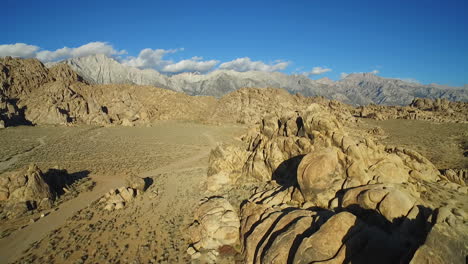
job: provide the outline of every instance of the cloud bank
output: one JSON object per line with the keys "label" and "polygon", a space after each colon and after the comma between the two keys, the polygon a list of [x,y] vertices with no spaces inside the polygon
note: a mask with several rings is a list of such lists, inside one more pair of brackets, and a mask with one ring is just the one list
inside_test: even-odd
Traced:
{"label": "cloud bank", "polygon": [[104,54],[111,57],[121,55],[128,53],[124,50],[117,50],[107,43],[103,42],[90,42],[90,43],[74,48],[65,47],[54,51],[45,50],[41,50],[38,46],[21,43],[2,45],[0,45],[0,57],[9,56],[15,57],[30,58],[36,58],[44,62],[48,62],[66,59],[70,58],[81,57],[96,54]]}
{"label": "cloud bank", "polygon": [[110,57],[127,54],[126,50],[117,50],[107,43],[103,42],[91,42],[76,48],[70,48],[66,47],[52,51],[44,50],[36,53],[36,58],[44,62],[48,62],[72,58],[87,56],[95,54],[102,54],[106,55]]}
{"label": "cloud bank", "polygon": [[241,72],[250,71],[261,71],[270,72],[283,70],[287,68],[290,62],[278,61],[274,62],[276,63],[271,64],[267,64],[261,61],[253,61],[248,57],[244,57],[240,58],[227,62],[223,63],[218,67],[221,69],[232,70]]}
{"label": "cloud bank", "polygon": [[22,43],[18,43],[14,44],[0,45],[0,57],[9,56],[15,57],[30,58],[35,57],[37,52],[39,49],[39,47]]}
{"label": "cloud bank", "polygon": [[[113,46],[106,42],[101,42],[97,41],[88,43],[78,47],[65,47],[54,50],[48,50],[42,49],[38,46],[21,43],[0,45],[0,57],[8,56],[28,58],[36,58],[45,63],[97,54],[102,54],[114,58],[125,65],[142,69],[154,69],[163,73],[174,74],[185,72],[194,72],[205,73],[215,69],[233,70],[238,72],[255,71],[272,72],[285,70],[291,63],[287,61],[277,60],[270,63],[266,63],[262,61],[255,61],[248,57],[237,58],[231,61],[223,62],[213,59],[209,60],[205,60],[201,57],[196,56],[188,59],[184,59],[177,61],[170,59],[172,54],[184,51],[184,48],[172,49],[154,49],[146,48],[141,50],[137,56],[128,56],[126,50],[115,49]],[[307,76],[319,75],[333,70],[326,67],[313,67],[311,71],[301,73]]]}
{"label": "cloud bank", "polygon": [[182,60],[176,63],[167,65],[166,66],[162,68],[162,71],[171,73],[188,72],[201,72],[199,73],[207,72],[214,68],[214,66],[218,64],[220,62],[216,60],[202,61],[203,57],[193,57],[190,59]]}
{"label": "cloud bank", "polygon": [[[115,49],[113,46],[105,42],[92,42],[75,48],[64,47],[56,50],[43,50],[38,46],[21,43],[0,45],[0,57],[9,56],[27,58],[36,58],[45,63],[57,61],[72,58],[82,57],[97,54],[103,54],[109,57],[113,57],[125,65],[142,69],[154,69],[161,72],[173,74],[184,72],[194,72],[205,73],[214,69],[221,62],[217,60],[205,60],[201,57],[197,56],[179,61],[175,61],[165,58],[174,53],[183,51],[183,48],[175,49],[152,49],[148,48],[141,50],[137,56],[122,56],[127,54],[127,51]],[[218,69],[226,69],[244,72],[253,70],[270,72],[283,70],[288,67],[289,62],[279,61],[269,64],[259,61],[252,61],[249,57],[245,57],[222,63]]]}
{"label": "cloud bank", "polygon": [[166,54],[176,53],[178,51],[184,49],[169,49],[171,50],[157,49],[153,50],[148,48],[142,50],[137,57],[130,56],[122,60],[122,64],[129,66],[138,68],[142,69],[151,68],[156,69],[160,69],[172,63],[172,61],[163,59]]}

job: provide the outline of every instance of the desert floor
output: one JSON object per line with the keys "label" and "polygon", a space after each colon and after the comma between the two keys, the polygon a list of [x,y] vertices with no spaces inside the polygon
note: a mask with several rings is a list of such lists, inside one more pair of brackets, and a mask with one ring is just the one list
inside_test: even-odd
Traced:
{"label": "desert floor", "polygon": [[381,138],[381,142],[385,144],[410,148],[418,152],[428,159],[439,169],[460,169],[468,167],[468,124],[464,123],[436,123],[427,121],[415,120],[405,120],[401,119],[380,121],[371,119],[360,119],[363,123],[363,127],[379,127],[384,130],[384,134]]}
{"label": "desert floor", "polygon": [[[233,143],[247,128],[243,126],[229,125],[217,126],[185,122],[166,121],[156,123],[149,127],[98,127],[88,126],[66,127],[55,126],[31,127],[16,127],[0,130],[0,173],[36,163],[44,171],[56,167],[67,170],[71,174],[80,175],[96,183],[93,189],[79,192],[77,197],[66,200],[42,216],[33,214],[11,222],[0,223],[0,263],[14,262],[23,263],[186,263],[191,261],[186,251],[188,244],[186,230],[193,220],[193,210],[202,198],[208,195],[204,190],[210,150],[222,142]],[[356,128],[365,131],[380,126],[385,132],[380,138],[383,143],[408,147],[420,152],[440,168],[467,168],[468,157],[464,156],[467,150],[468,124],[437,124],[421,121],[397,120],[379,121],[363,119]],[[123,186],[125,177],[131,173],[152,179],[152,185],[123,209],[110,212],[103,209],[96,201],[111,189]],[[238,199],[246,198],[244,193]],[[234,262],[235,255],[229,261]]]}
{"label": "desert floor", "polygon": [[[215,126],[181,122],[168,121],[155,123],[150,127],[93,127],[89,126],[71,127],[17,127],[0,130],[0,171],[10,170],[35,163],[43,170],[57,166],[71,173],[78,173],[93,180],[96,184],[92,191],[81,192],[76,198],[64,202],[45,216],[34,222],[22,219],[23,226],[0,240],[0,263],[13,262],[30,263],[149,263],[184,263],[188,261],[186,237],[183,230],[193,221],[193,210],[204,195],[203,186],[205,181],[210,150],[218,143],[231,141],[245,129],[240,126]],[[142,177],[150,177],[153,182],[146,192],[141,195],[123,209],[110,212],[103,210],[94,202],[111,189],[124,185],[124,177],[129,173],[135,173]],[[4,224],[1,231],[6,231]]]}

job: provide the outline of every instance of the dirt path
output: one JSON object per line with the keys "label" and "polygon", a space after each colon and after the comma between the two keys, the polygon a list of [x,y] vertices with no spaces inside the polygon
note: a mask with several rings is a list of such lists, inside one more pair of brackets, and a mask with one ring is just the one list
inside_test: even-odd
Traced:
{"label": "dirt path", "polygon": [[122,185],[123,181],[113,179],[112,181],[108,180],[106,181],[96,178],[96,187],[90,192],[86,192],[81,194],[76,198],[68,201],[60,205],[55,211],[22,229],[15,232],[9,236],[0,240],[0,263],[8,263],[14,261],[25,250],[33,243],[42,239],[45,235],[63,225],[66,221],[69,218],[79,210],[87,206],[92,202],[97,199],[110,189]]}
{"label": "dirt path", "polygon": [[[178,227],[186,225],[191,221],[191,213],[188,214],[198,202],[202,195],[198,189],[205,179],[210,149],[216,145],[212,132],[206,132],[201,135],[207,140],[209,144],[201,144],[199,152],[189,154],[157,169],[139,173],[140,177],[152,177],[155,185],[153,189],[157,188],[157,205],[153,199],[143,199],[136,210],[160,212],[164,212],[164,217],[151,228],[156,230],[160,233],[159,240],[159,247],[167,247],[171,245],[179,251],[185,246],[180,238],[182,234]],[[0,241],[0,263],[13,262],[21,256],[23,251],[27,250],[32,243],[39,241],[52,231],[64,225],[70,217],[96,200],[109,190],[123,185],[123,179],[118,177],[108,177],[101,175],[96,175],[91,178],[96,182],[96,186],[91,192],[83,193],[76,198],[61,204],[57,210],[7,237]],[[139,220],[144,222],[148,215],[142,215]],[[96,135],[92,136],[93,142],[102,131],[98,131]],[[183,258],[176,257],[173,261],[179,262]],[[147,222],[154,221],[154,214]]]}

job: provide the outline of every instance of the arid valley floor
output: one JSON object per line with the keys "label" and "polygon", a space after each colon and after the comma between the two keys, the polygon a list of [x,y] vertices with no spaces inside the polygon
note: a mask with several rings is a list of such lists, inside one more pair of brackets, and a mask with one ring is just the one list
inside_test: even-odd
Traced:
{"label": "arid valley floor", "polygon": [[[87,255],[93,263],[114,262],[118,260],[136,260],[146,263],[152,259],[183,263],[187,261],[188,256],[185,252],[187,245],[183,230],[193,219],[191,212],[203,195],[201,187],[205,182],[210,149],[219,141],[230,141],[241,131],[241,127],[230,126],[222,127],[168,121],[149,127],[134,128],[122,127],[109,128],[93,127],[20,127],[1,130],[2,158],[2,169],[6,170],[36,162],[41,169],[58,165],[70,173],[80,173],[96,182],[96,186],[91,190],[79,194],[76,198],[66,202],[55,208],[47,216],[32,223],[28,222],[31,218],[40,217],[36,215],[27,216],[19,225],[27,226],[0,240],[1,263],[20,259],[43,263],[53,260],[59,263],[72,262]],[[115,214],[100,210],[90,204],[111,189],[121,187],[127,173],[135,173],[143,177],[150,177],[153,181],[147,192],[128,208]],[[99,255],[93,255],[93,250],[100,249],[100,245],[104,246],[105,250],[99,250]],[[3,224],[1,232],[7,232],[9,227]],[[95,215],[89,219],[80,219],[86,215]],[[27,250],[27,254],[23,256],[23,250]]]}
{"label": "arid valley floor", "polygon": [[[105,127],[87,126],[67,127],[55,126],[33,127],[16,127],[0,130],[1,170],[6,171],[19,168],[35,162],[42,170],[57,166],[71,174],[79,174],[96,184],[88,189],[81,189],[77,196],[45,212],[29,214],[19,219],[1,224],[0,262],[40,263],[190,263],[190,257],[186,252],[189,242],[186,231],[193,219],[193,210],[206,194],[205,187],[209,153],[219,142],[232,143],[246,130],[246,126],[234,125],[215,126],[188,122],[162,121],[147,127]],[[400,142],[408,147],[412,147],[432,157],[435,164],[464,168],[468,167],[468,160],[463,155],[463,140],[467,138],[468,124],[435,125],[425,121],[395,120],[385,121],[363,120],[362,131],[377,126],[384,128],[384,140],[394,144]],[[123,186],[125,176],[132,173],[149,178],[153,181],[146,192],[123,210],[110,212],[103,210],[95,202],[111,189]],[[243,197],[228,197],[236,200],[247,199],[254,189],[247,189],[237,194]],[[428,129],[424,126],[435,127],[431,132],[416,136],[414,127]],[[228,263],[241,258],[234,252],[222,259]]]}

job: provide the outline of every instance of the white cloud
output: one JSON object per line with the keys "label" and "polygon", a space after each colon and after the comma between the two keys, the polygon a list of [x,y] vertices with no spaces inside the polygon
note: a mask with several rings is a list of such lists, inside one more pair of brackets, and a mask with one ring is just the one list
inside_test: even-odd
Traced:
{"label": "white cloud", "polygon": [[374,70],[369,73],[376,74],[377,74],[381,71],[377,70]]}
{"label": "white cloud", "polygon": [[104,42],[93,42],[80,46],[76,48],[70,48],[66,47],[52,51],[46,50],[42,50],[37,46],[20,43],[5,45],[0,45],[0,56],[10,56],[28,58],[36,58],[44,62],[56,61],[58,60],[91,55],[96,54],[104,54],[108,56],[114,56],[119,55],[126,54],[126,50],[116,50],[110,45]]}
{"label": "white cloud", "polygon": [[0,45],[0,57],[10,56],[15,57],[30,58],[35,57],[37,52],[40,48],[38,46],[30,45],[22,43],[15,43],[17,44],[12,44]]}
{"label": "white cloud", "polygon": [[112,46],[107,43],[103,42],[90,42],[90,43],[80,46],[76,48],[70,48],[66,47],[53,51],[43,50],[45,51],[40,51],[35,55],[38,59],[44,62],[47,62],[59,60],[71,58],[87,56],[97,54],[103,54],[111,57],[113,56],[126,54],[126,50],[115,50]]}
{"label": "white cloud", "polygon": [[160,69],[168,65],[174,63],[170,60],[164,60],[164,56],[168,54],[174,53],[178,51],[184,49],[172,49],[168,50],[162,49],[151,49],[147,48],[140,51],[139,55],[136,57],[131,57],[131,56],[127,58],[122,61],[123,64],[128,66],[135,67],[143,69],[147,68]]}
{"label": "white cloud", "polygon": [[[44,50],[37,46],[21,43],[0,45],[0,57],[9,56],[28,58],[36,58],[44,62],[52,62],[72,58],[81,57],[98,54],[103,54],[109,57],[114,57],[125,65],[142,69],[154,69],[158,71],[169,73],[194,72],[205,73],[215,68],[221,61],[215,60],[205,60],[201,57],[195,56],[189,59],[183,59],[179,61],[174,61],[166,56],[184,50],[183,48],[175,49],[152,49],[148,48],[141,50],[138,56],[121,56],[128,53],[124,50],[118,50],[108,43],[104,42],[91,42],[78,47],[65,47],[54,50]],[[270,72],[284,70],[289,66],[290,62],[280,61],[275,61],[268,64],[261,61],[252,61],[248,56],[223,63],[219,67],[219,69],[228,69],[242,72],[247,71],[263,71]],[[315,67],[310,74],[318,74],[318,72],[325,72],[330,70],[319,67]]]}
{"label": "white cloud", "polygon": [[346,78],[349,74],[344,72],[343,71],[340,75],[340,79],[342,79]]}
{"label": "white cloud", "polygon": [[176,62],[163,58],[168,54],[175,53],[179,51],[183,51],[183,48],[166,50],[164,49],[157,49],[153,50],[148,48],[142,50],[137,57],[129,57],[123,60],[122,63],[128,66],[140,68],[142,69],[149,68],[155,69],[162,72],[172,73],[191,72],[200,72],[204,73],[212,69],[220,61],[214,60],[203,61],[203,58],[198,56]]}
{"label": "white cloud", "polygon": [[274,62],[276,63],[271,64],[267,64],[261,61],[252,61],[248,56],[243,58],[239,58],[232,61],[227,62],[223,63],[219,66],[220,69],[224,69],[233,70],[241,72],[250,71],[262,71],[271,72],[276,71],[283,70],[289,66],[289,62],[279,61]]}
{"label": "white cloud", "polygon": [[210,71],[215,65],[219,63],[220,62],[216,60],[202,61],[203,57],[192,57],[191,59],[183,60],[176,63],[167,65],[162,68],[163,73],[164,72],[176,73],[185,72],[198,72],[202,73]]}
{"label": "white cloud", "polygon": [[313,67],[313,69],[311,71],[303,73],[305,74],[303,75],[309,76],[314,75],[318,75],[328,72],[332,71],[333,70],[329,68],[317,67]]}

